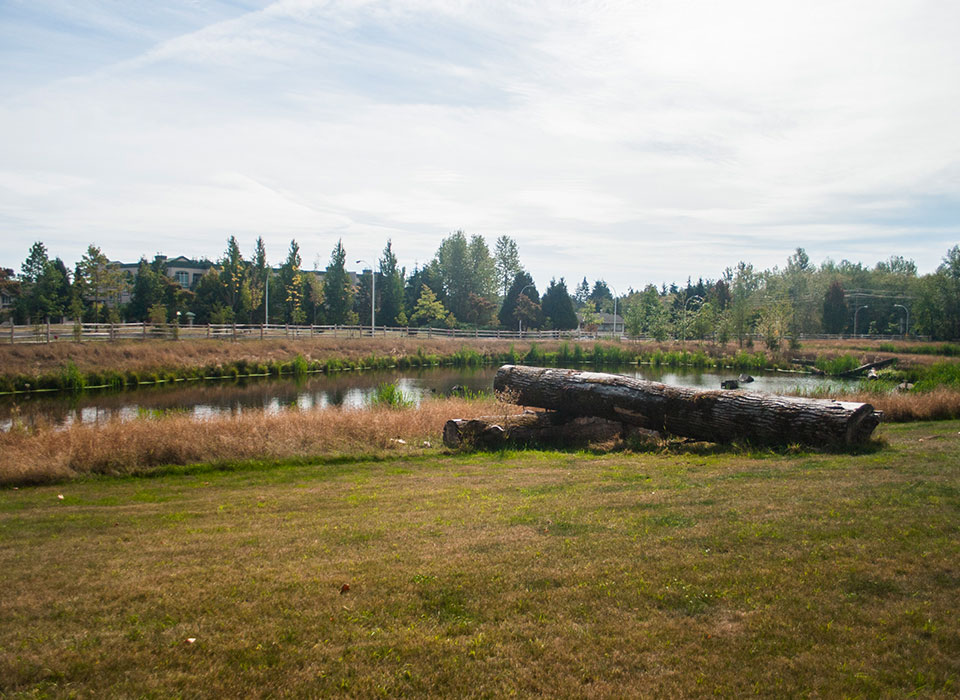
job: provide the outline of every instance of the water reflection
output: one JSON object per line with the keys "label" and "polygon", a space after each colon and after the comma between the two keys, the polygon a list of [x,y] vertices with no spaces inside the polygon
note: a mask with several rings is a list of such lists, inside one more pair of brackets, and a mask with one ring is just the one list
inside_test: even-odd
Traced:
{"label": "water reflection", "polygon": [[[402,392],[417,404],[428,396],[449,394],[454,387],[461,386],[472,392],[490,392],[496,367],[476,369],[373,370],[311,375],[307,377],[277,379],[265,377],[173,383],[117,392],[94,391],[77,394],[27,394],[0,398],[0,430],[9,430],[15,420],[29,427],[41,422],[63,426],[104,422],[113,418],[128,419],[179,412],[201,419],[217,416],[236,416],[248,411],[262,411],[270,414],[290,410],[304,411],[331,406],[354,408],[365,406],[379,383],[395,382]],[[697,371],[640,366],[605,370],[628,376],[676,385],[718,389],[722,380],[736,377],[738,372]],[[772,393],[786,393],[800,389],[849,386],[851,382],[802,374],[754,373],[756,380],[744,388]]]}

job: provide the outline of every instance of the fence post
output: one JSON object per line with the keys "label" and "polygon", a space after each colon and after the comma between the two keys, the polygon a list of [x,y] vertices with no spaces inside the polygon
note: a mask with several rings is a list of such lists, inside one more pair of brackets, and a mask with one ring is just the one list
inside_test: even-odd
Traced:
{"label": "fence post", "polygon": [[210,340],[211,334],[211,324],[208,322],[206,330],[206,338]]}
{"label": "fence post", "polygon": [[46,343],[49,344],[51,339],[50,324],[49,318],[48,317],[46,324]]}
{"label": "fence post", "polygon": [[142,324],[142,339],[146,340],[147,334],[147,324],[145,320]]}
{"label": "fence post", "polygon": [[235,324],[235,321],[232,325],[232,339],[235,343],[237,339],[237,337],[236,322]]}
{"label": "fence post", "polygon": [[15,327],[13,319],[11,317],[10,322],[10,341],[11,345],[15,343]]}
{"label": "fence post", "polygon": [[260,340],[263,340],[264,338],[264,325],[262,324],[260,324]]}

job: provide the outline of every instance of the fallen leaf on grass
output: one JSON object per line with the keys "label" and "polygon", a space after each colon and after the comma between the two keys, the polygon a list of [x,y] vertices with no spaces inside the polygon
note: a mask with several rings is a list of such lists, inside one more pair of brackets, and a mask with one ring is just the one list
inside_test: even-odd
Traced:
{"label": "fallen leaf on grass", "polygon": [[341,586],[340,591],[341,595],[346,593],[350,591],[350,586],[347,582]]}

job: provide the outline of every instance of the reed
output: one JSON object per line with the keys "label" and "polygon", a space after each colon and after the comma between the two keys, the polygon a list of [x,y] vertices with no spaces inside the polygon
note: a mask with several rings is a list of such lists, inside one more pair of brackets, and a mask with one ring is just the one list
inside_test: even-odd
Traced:
{"label": "reed", "polygon": [[290,410],[274,415],[259,411],[202,420],[177,412],[151,412],[129,421],[114,420],[97,426],[81,425],[61,429],[40,425],[29,429],[16,425],[8,432],[0,433],[0,484],[44,483],[89,474],[141,474],[157,466],[256,459],[279,459],[337,454],[358,455],[422,447],[426,443],[438,446],[443,424],[451,417],[467,418],[518,412],[520,407],[503,406],[491,398],[473,397],[426,400],[415,410],[395,410],[395,400],[362,410],[333,408],[305,411]]}

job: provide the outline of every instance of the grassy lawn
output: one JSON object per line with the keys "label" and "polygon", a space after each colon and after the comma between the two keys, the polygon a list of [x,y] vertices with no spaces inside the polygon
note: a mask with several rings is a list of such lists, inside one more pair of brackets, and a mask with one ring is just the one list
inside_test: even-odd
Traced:
{"label": "grassy lawn", "polygon": [[960,421],[881,426],[885,447],[859,454],[757,453],[726,447],[678,446],[644,453],[524,452],[465,455],[430,454],[239,467],[170,469],[152,478],[92,477],[58,485],[0,489],[0,696],[267,696],[298,695],[572,696],[677,695],[956,696],[960,682]]}

